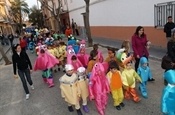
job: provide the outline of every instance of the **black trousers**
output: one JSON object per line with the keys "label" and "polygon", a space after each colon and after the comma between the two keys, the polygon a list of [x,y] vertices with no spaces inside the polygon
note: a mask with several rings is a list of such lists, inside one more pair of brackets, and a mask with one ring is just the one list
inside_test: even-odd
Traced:
{"label": "black trousers", "polygon": [[[28,85],[27,87],[27,81],[28,81],[29,84],[32,85],[33,85],[32,78],[31,80],[30,70],[28,69],[24,69],[26,70],[18,70],[18,74],[22,82],[23,86],[24,89],[26,94],[29,94]],[[26,82],[26,78],[27,80]]]}

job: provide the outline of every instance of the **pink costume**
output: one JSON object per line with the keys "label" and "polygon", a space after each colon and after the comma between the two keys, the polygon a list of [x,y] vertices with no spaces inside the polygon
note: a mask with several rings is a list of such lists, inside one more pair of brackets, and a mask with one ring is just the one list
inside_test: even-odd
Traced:
{"label": "pink costume", "polygon": [[104,60],[103,56],[101,51],[98,50],[97,59],[98,57],[99,62],[101,62],[101,64]]}
{"label": "pink costume", "polygon": [[[83,67],[82,63],[78,60],[78,57],[76,61],[71,61],[71,63],[73,66],[75,71],[78,71],[76,70],[80,67]],[[75,54],[75,56],[76,56],[76,55]]]}
{"label": "pink costume", "polygon": [[96,106],[98,111],[100,115],[105,115],[105,113],[104,112],[107,104],[108,96],[107,94],[110,92],[109,85],[107,78],[105,74],[105,71],[103,65],[101,63],[97,62],[94,66],[92,70],[92,72],[89,82],[89,94],[90,100],[94,99],[95,101]]}
{"label": "pink costume", "polygon": [[89,55],[87,54],[86,53],[85,40],[82,40],[80,43],[80,49],[77,55],[78,58],[85,68],[87,66],[89,59]]}
{"label": "pink costume", "polygon": [[72,46],[70,44],[67,48],[67,64],[71,64],[72,61],[71,60],[72,56],[75,55],[76,55],[74,50]]}

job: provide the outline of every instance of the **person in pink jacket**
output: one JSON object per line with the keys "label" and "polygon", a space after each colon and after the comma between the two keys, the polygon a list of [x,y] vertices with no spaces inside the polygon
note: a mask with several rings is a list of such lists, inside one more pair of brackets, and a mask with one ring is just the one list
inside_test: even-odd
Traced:
{"label": "person in pink jacket", "polygon": [[[144,32],[144,28],[142,26],[138,26],[136,29],[136,30],[133,36],[132,37],[132,48],[134,52],[135,64],[135,71],[137,71],[139,64],[140,58],[142,57],[146,57],[148,60],[149,54],[148,50],[150,43],[150,42],[147,38],[146,34]],[[153,77],[152,79],[149,79],[149,81],[154,81]]]}

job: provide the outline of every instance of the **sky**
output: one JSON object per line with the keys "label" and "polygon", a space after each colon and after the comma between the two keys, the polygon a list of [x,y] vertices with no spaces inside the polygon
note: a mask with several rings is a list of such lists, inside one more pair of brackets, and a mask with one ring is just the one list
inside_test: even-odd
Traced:
{"label": "sky", "polygon": [[[28,2],[29,8],[31,8],[33,5],[37,5],[37,0],[25,0],[27,4]],[[40,8],[40,3],[38,2],[39,3],[39,8]],[[39,0],[38,0],[39,1]]]}

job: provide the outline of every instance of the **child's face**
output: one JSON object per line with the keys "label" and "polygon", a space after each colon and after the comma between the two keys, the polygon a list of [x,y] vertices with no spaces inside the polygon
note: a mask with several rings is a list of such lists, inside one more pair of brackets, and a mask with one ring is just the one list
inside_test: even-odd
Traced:
{"label": "child's face", "polygon": [[114,57],[114,53],[112,51],[108,50],[108,55],[111,59],[112,58]]}
{"label": "child's face", "polygon": [[144,68],[146,68],[148,65],[148,63],[143,63],[142,66]]}
{"label": "child's face", "polygon": [[75,59],[71,61],[74,63],[76,63],[78,61]]}
{"label": "child's face", "polygon": [[74,71],[72,70],[70,70],[66,72],[68,75],[72,75]]}
{"label": "child's face", "polygon": [[117,72],[117,68],[115,68],[111,69],[112,74],[113,73],[116,73]]}
{"label": "child's face", "polygon": [[131,69],[132,68],[132,64],[130,63],[129,62],[126,66],[127,69]]}

